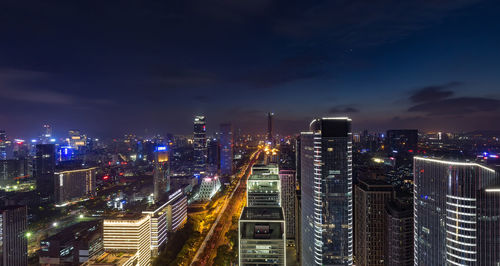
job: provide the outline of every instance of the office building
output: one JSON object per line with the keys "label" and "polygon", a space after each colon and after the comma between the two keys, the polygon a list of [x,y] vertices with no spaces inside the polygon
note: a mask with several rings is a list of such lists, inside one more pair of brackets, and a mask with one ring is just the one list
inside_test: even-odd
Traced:
{"label": "office building", "polygon": [[279,158],[278,162],[280,171],[281,170],[295,170],[296,165],[295,158],[296,155],[295,146],[291,144],[283,143],[282,143],[279,148]]}
{"label": "office building", "polygon": [[52,135],[52,128],[50,125],[46,124],[44,124],[42,130],[42,132],[40,138],[40,144],[47,144],[51,143]]}
{"label": "office building", "polygon": [[247,185],[247,207],[277,207],[281,206],[281,184],[279,176],[276,174],[253,174],[248,178]]}
{"label": "office building", "polygon": [[206,125],[206,121],[205,116],[196,116],[194,119],[194,138],[193,142],[194,150],[194,175],[200,176],[204,174],[207,168],[207,148]]}
{"label": "office building", "polygon": [[292,243],[295,238],[295,203],[296,189],[295,174],[295,170],[279,170],[279,177],[281,185],[281,205],[283,208],[284,215],[286,223],[286,236],[287,240],[292,240]]}
{"label": "office building", "polygon": [[301,265],[353,265],[353,216],[352,183],[352,147],[351,118],[323,118],[313,120],[310,124],[310,131],[301,133],[301,220],[302,230],[301,234],[302,244]]}
{"label": "office building", "polygon": [[381,180],[368,180],[361,180],[355,187],[355,221],[354,225],[355,239],[355,251],[356,265],[366,266],[385,265],[385,249],[386,241],[385,241],[387,226],[385,214],[385,206],[393,197],[393,186]]}
{"label": "office building", "polygon": [[60,204],[70,201],[77,200],[84,198],[95,196],[96,190],[96,175],[97,167],[92,167],[80,169],[59,171],[55,172],[55,201]]}
{"label": "office building", "polygon": [[410,266],[414,264],[413,257],[414,248],[413,245],[413,206],[412,202],[408,203],[397,199],[389,201],[386,205],[385,212],[387,227],[386,233],[385,254],[385,265],[390,266]]}
{"label": "office building", "polygon": [[81,134],[79,130],[69,130],[68,134],[69,136],[68,141],[68,145],[75,149],[75,150],[79,150],[87,145],[87,136],[83,134]]}
{"label": "office building", "polygon": [[231,124],[221,124],[220,127],[219,143],[220,149],[220,167],[221,175],[226,176],[232,175],[233,173],[233,129]]}
{"label": "office building", "polygon": [[252,166],[251,171],[251,175],[256,174],[264,175],[267,174],[271,174],[278,175],[279,173],[279,169],[277,165],[275,164],[256,164]]}
{"label": "office building", "polygon": [[244,207],[239,220],[238,232],[239,252],[239,265],[286,265],[286,233],[285,223],[281,207],[271,207],[267,208],[255,207]]}
{"label": "office building", "polygon": [[55,144],[37,144],[35,153],[34,162],[33,175],[36,180],[37,190],[40,196],[45,199],[51,201],[55,200],[55,180],[54,176],[55,166]]}
{"label": "office building", "polygon": [[8,206],[0,208],[0,265],[19,266],[24,266],[28,264],[27,257],[27,238],[26,234],[27,222],[27,210],[26,206]]}
{"label": "office building", "polygon": [[150,215],[126,214],[117,217],[105,219],[103,223],[103,242],[105,251],[110,252],[120,252],[134,254],[137,260],[138,265],[149,265],[151,257],[151,238]]}
{"label": "office building", "polygon": [[168,231],[175,231],[182,227],[187,220],[187,197],[183,194],[181,188],[168,196],[166,202],[159,203],[149,207],[148,210],[141,212],[144,214],[150,216],[151,244],[151,248],[152,256],[158,256],[160,251],[161,251],[168,240]]}
{"label": "office building", "polygon": [[153,191],[155,201],[158,201],[162,199],[170,189],[170,168],[169,151],[169,147],[162,145],[155,147],[154,171],[153,171],[154,193]]}
{"label": "office building", "polygon": [[199,194],[198,195],[198,199],[202,201],[208,201],[220,190],[221,186],[220,180],[218,176],[211,176],[207,177],[204,177],[200,186]]}
{"label": "office building", "polygon": [[396,159],[396,166],[400,166],[404,165],[411,166],[413,161],[412,159],[413,155],[417,152],[418,148],[418,130],[414,129],[407,129],[403,130],[387,130],[385,145],[386,143],[386,150],[388,151],[388,155]]}
{"label": "office building", "polygon": [[75,224],[54,235],[42,240],[40,244],[39,262],[41,266],[62,265],[80,265],[98,257],[104,252],[103,241],[103,229],[102,220],[97,220],[95,221],[83,222]]}
{"label": "office building", "polygon": [[216,138],[208,138],[207,143],[207,171],[206,175],[218,175],[220,171],[220,166],[221,161],[220,160],[221,152],[219,142]]}
{"label": "office building", "polygon": [[6,160],[7,158],[7,139],[6,132],[2,130],[0,130],[0,160]]}
{"label": "office building", "polygon": [[460,161],[454,161],[438,158],[414,157],[414,261],[415,265],[497,265],[500,261],[500,229],[500,191],[499,187],[500,181],[498,174],[492,169],[476,163]]}

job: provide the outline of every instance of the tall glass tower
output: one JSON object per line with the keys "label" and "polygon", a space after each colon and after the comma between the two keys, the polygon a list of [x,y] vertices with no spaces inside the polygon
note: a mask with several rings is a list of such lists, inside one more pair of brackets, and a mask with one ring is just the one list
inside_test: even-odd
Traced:
{"label": "tall glass tower", "polygon": [[205,116],[195,116],[194,121],[194,143],[193,141],[194,149],[194,174],[199,176],[205,173],[207,166],[207,149],[206,126],[206,121]]}
{"label": "tall glass tower", "polygon": [[233,130],[232,125],[228,123],[229,124],[220,124],[220,136],[219,140],[220,150],[220,168],[222,176],[230,176],[233,172]]}
{"label": "tall glass tower", "polygon": [[498,174],[492,169],[476,163],[467,162],[449,161],[441,159],[421,157],[414,157],[414,265],[497,265],[500,261],[500,180]]}
{"label": "tall glass tower", "polygon": [[352,187],[352,144],[351,119],[344,117],[335,118],[323,118],[313,120],[310,125],[310,131],[301,133],[301,205],[302,265],[353,265],[353,210]]}

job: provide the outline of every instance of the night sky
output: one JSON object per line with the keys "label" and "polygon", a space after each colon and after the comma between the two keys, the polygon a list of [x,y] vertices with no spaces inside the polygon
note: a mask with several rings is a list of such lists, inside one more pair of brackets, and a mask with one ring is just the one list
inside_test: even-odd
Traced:
{"label": "night sky", "polygon": [[266,126],[265,113],[272,110],[276,115],[277,132],[289,134],[306,129],[311,117],[350,115],[355,129],[385,130],[389,128],[417,128],[423,130],[469,131],[483,129],[500,129],[500,1],[425,0],[407,1],[291,1],[233,0],[211,1],[31,1],[13,0],[0,3],[0,127],[12,137],[29,137],[37,135],[45,122],[51,124],[57,134],[63,135],[68,129],[75,128],[96,136],[119,136],[127,131],[139,134],[168,132],[182,134],[192,132],[192,119],[195,114],[206,114],[208,131],[217,130],[219,123],[231,121],[236,127],[253,132],[263,132]]}

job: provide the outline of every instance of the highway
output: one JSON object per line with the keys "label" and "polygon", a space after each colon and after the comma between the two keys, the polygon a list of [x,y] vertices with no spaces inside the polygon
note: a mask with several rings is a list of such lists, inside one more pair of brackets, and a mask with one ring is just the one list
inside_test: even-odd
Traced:
{"label": "highway", "polygon": [[260,154],[259,150],[253,153],[248,163],[242,173],[235,188],[230,195],[225,195],[223,203],[222,210],[217,217],[210,230],[195,255],[193,260],[190,265],[212,265],[213,260],[217,254],[217,247],[228,242],[225,236],[226,232],[230,229],[232,222],[232,217],[235,215],[239,216],[246,200],[246,183],[249,176],[251,168],[256,161]]}

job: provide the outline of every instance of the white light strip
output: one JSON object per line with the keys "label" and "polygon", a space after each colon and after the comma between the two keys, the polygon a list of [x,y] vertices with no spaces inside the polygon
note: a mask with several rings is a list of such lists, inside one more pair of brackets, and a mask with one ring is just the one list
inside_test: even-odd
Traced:
{"label": "white light strip", "polygon": [[470,254],[477,254],[476,251],[466,250],[465,250],[455,247],[448,245],[446,245],[447,247],[456,251]]}
{"label": "white light strip", "polygon": [[485,192],[500,192],[500,188],[498,189],[485,189]]}
{"label": "white light strip", "polygon": [[472,246],[474,247],[477,245],[475,244],[467,243],[455,240],[447,237],[446,239],[449,241],[453,242],[457,244],[468,246]]}
{"label": "white light strip", "polygon": [[448,209],[445,209],[448,211],[452,213],[458,214],[461,215],[472,216],[476,216],[476,214],[474,213],[468,213],[460,212]]}
{"label": "white light strip", "polygon": [[472,201],[476,201],[476,199],[474,198],[469,198],[454,196],[450,195],[446,195],[447,197],[458,200]]}
{"label": "white light strip", "polygon": [[472,239],[476,239],[476,236],[472,236],[464,235],[457,233],[456,233],[452,231],[447,231],[448,234],[450,234],[454,235],[458,237]]}
{"label": "white light strip", "polygon": [[419,160],[434,162],[451,165],[468,166],[477,166],[481,168],[494,173],[496,171],[492,169],[476,163],[469,163],[461,162],[447,161],[436,159],[427,158],[415,156],[414,159]]}
{"label": "white light strip", "polygon": [[474,209],[477,207],[475,206],[467,205],[459,204],[448,202],[446,202],[446,204],[457,207],[466,208]]}
{"label": "white light strip", "polygon": [[460,219],[456,219],[449,216],[447,216],[447,219],[449,219],[456,222],[465,223],[472,224],[476,224],[476,221],[469,221]]}
{"label": "white light strip", "polygon": [[467,264],[460,264],[455,262],[448,259],[446,259],[447,261],[448,262],[454,265],[461,266],[467,266]]}
{"label": "white light strip", "polygon": [[452,227],[456,229],[467,231],[476,232],[476,229],[474,228],[468,228],[457,226],[447,223],[446,225],[450,227]]}
{"label": "white light strip", "polygon": [[477,260],[475,259],[467,258],[456,255],[452,253],[447,252],[447,255],[449,255],[458,259],[464,260],[467,261],[475,262]]}

